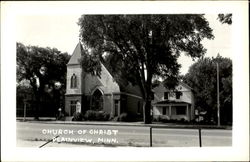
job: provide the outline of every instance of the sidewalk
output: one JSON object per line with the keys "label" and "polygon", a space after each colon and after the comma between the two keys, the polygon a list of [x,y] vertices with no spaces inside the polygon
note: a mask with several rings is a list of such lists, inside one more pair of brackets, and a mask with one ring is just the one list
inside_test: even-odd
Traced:
{"label": "sidewalk", "polygon": [[142,121],[138,122],[125,122],[107,121],[64,121],[56,120],[56,118],[50,117],[40,117],[38,121],[34,120],[34,117],[26,117],[26,119],[27,120],[23,121],[23,117],[17,117],[17,121],[24,122],[38,123],[51,124],[61,124],[80,125],[99,125],[118,126],[134,126],[145,127],[164,128],[164,127],[171,128],[177,128],[196,129],[200,128],[209,129],[227,129],[232,130],[232,126],[222,126],[218,127],[217,125],[196,125],[186,124],[168,123],[162,123],[154,122],[151,124],[144,124]]}

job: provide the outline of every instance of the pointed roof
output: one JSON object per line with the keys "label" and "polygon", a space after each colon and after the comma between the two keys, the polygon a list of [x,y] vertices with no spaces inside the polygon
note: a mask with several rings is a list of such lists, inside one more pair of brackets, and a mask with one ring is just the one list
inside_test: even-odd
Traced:
{"label": "pointed roof", "polygon": [[[72,65],[80,65],[79,58],[80,60],[82,53],[82,49],[83,51],[81,43],[79,42],[76,46],[67,65],[67,66]],[[137,87],[130,84],[128,84],[128,85],[120,81],[114,81],[120,86],[118,87],[122,88],[122,91],[130,93],[133,93],[137,95],[141,95],[141,92],[140,92],[136,89]],[[101,60],[101,63],[103,66],[111,76],[113,78],[114,78],[114,74],[113,74],[111,69],[109,68],[105,62],[106,61]],[[125,79],[127,78],[123,78],[121,79]]]}
{"label": "pointed roof", "polygon": [[82,47],[80,41],[75,48],[71,57],[67,65],[74,65],[78,64],[76,65],[80,64],[79,61],[80,57],[81,59],[81,55]]}

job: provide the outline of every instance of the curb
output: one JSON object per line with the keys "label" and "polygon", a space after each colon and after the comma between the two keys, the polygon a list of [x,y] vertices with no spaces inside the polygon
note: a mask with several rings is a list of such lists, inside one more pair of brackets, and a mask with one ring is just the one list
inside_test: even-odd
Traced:
{"label": "curb", "polygon": [[21,121],[23,120],[16,120],[19,122],[39,123],[48,124],[58,124],[77,125],[90,125],[115,126],[135,126],[140,127],[165,128],[174,128],[179,129],[177,128],[188,129],[201,129],[199,128],[206,129],[219,129],[228,130],[232,130],[232,127],[230,126],[220,126],[220,127],[213,125],[178,125],[174,123],[163,124],[161,123],[145,124],[141,122],[136,122],[138,123],[132,122],[133,123],[123,122],[89,122],[83,121],[79,122],[75,121],[65,121],[47,120],[41,120],[37,121],[31,120]]}

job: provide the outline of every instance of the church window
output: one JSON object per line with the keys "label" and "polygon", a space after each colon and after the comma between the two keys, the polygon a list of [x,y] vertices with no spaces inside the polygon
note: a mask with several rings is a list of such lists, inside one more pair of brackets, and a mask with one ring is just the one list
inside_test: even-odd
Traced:
{"label": "church window", "polygon": [[92,97],[92,109],[95,110],[102,110],[103,108],[103,96],[102,92],[98,89],[96,89],[93,94]]}

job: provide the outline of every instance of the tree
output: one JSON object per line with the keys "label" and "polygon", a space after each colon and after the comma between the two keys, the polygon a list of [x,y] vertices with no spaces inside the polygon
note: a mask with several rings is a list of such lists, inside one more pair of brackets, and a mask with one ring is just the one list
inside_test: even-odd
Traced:
{"label": "tree", "polygon": [[218,18],[216,19],[220,19],[219,20],[222,24],[227,23],[225,24],[231,25],[232,23],[232,14],[218,14]]}
{"label": "tree", "polygon": [[90,72],[94,75],[100,75],[100,62],[108,62],[112,71],[117,75],[116,79],[122,77],[135,84],[139,85],[144,98],[144,123],[150,123],[150,114],[152,95],[152,83],[154,79],[160,77],[167,81],[165,86],[173,88],[177,83],[178,74],[180,66],[177,62],[177,59],[182,52],[194,58],[202,56],[206,51],[201,44],[201,40],[205,38],[213,39],[212,30],[203,15],[82,15],[78,23],[80,26],[80,37],[85,49],[85,53],[81,59],[84,70]]}
{"label": "tree", "polygon": [[216,120],[217,118],[217,67],[216,63],[220,64],[219,65],[219,75],[220,95],[221,123],[226,124],[232,122],[232,63],[231,59],[222,57],[218,55],[216,58],[204,58],[200,59],[195,63],[191,66],[188,72],[183,79],[186,83],[192,87],[194,91],[195,101],[195,107],[202,111],[207,111],[206,121],[210,122],[212,120]]}
{"label": "tree", "polygon": [[[67,53],[63,53],[61,52],[55,48],[45,48],[34,46],[26,46],[21,43],[17,43],[16,46],[17,46],[16,50],[17,58],[17,88],[20,87],[20,83],[24,81],[28,82],[32,88],[33,89],[33,93],[35,93],[37,88],[36,83],[34,79],[34,75],[37,75],[38,71],[41,66],[46,66],[48,70],[46,78],[49,83],[53,84],[57,81],[61,83],[62,85],[60,92],[61,96],[57,96],[62,98],[66,88],[66,73],[67,69],[66,65],[70,57]],[[50,97],[55,101],[55,93],[49,93]],[[60,101],[56,101],[62,103],[62,99]],[[58,102],[57,105],[59,105]],[[55,92],[57,91],[52,91]]]}

